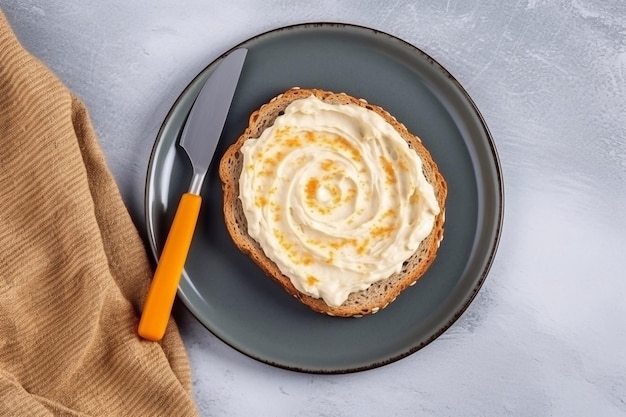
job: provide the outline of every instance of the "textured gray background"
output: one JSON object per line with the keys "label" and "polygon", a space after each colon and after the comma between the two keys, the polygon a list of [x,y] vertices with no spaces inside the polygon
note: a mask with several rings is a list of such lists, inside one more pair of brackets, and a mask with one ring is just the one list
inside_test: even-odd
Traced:
{"label": "textured gray background", "polygon": [[343,0],[310,2],[282,0],[178,1],[149,0],[69,1],[53,0],[0,0],[0,5],[24,45],[51,68],[87,104],[110,167],[136,224],[143,228],[143,190],[149,154],[159,126],[181,90],[208,63],[235,44],[261,32],[289,24],[319,21],[335,21],[364,25],[393,34],[421,48],[440,62],[464,85],[484,115],[499,151],[505,178],[506,212],[501,246],[489,277],[474,303],[455,325],[431,345],[406,359],[376,370],[341,376],[304,375],[274,368],[243,356],[217,340],[180,307],[176,312],[192,364],[195,397],[202,416],[356,416],[462,416],[626,416],[626,213],[626,4],[622,0],[562,1],[522,0],[413,1]]}

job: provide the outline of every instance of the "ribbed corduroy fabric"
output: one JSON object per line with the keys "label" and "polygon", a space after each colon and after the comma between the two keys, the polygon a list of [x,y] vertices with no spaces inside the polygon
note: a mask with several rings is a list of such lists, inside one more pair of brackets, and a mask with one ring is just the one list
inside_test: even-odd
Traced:
{"label": "ribbed corduroy fabric", "polygon": [[196,416],[191,393],[191,379],[187,356],[173,319],[162,342],[156,343],[141,340],[136,333],[138,318],[152,272],[143,244],[131,220],[105,162],[84,105],[48,69],[21,46],[0,10],[0,416]]}

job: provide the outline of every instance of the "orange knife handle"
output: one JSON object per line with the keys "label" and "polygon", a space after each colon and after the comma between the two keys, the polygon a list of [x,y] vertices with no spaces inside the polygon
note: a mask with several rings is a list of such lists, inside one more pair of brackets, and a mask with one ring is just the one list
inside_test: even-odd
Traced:
{"label": "orange knife handle", "polygon": [[141,337],[153,341],[160,341],[165,332],[181,276],[185,263],[199,214],[202,199],[198,194],[184,193],[181,198],[165,244],[146,298],[138,328],[138,332]]}

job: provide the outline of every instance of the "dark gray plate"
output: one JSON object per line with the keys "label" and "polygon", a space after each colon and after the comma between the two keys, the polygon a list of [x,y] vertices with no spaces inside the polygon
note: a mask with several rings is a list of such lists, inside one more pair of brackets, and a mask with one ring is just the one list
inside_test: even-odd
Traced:
{"label": "dark gray plate", "polygon": [[[498,243],[503,213],[502,178],[495,147],[484,121],[467,93],[445,69],[422,51],[399,39],[371,29],[343,24],[307,24],[278,29],[253,38],[242,43],[249,51],[232,107],[203,190],[203,207],[178,293],[179,297],[200,322],[227,344],[249,356],[270,364],[289,369],[319,373],[351,372],[380,366],[400,359],[420,349],[441,335],[465,310],[481,287],[492,262]],[[437,162],[449,185],[444,238],[437,259],[425,276],[386,309],[374,315],[356,319],[334,318],[315,313],[289,296],[234,247],[223,223],[221,187],[216,168],[223,152],[243,131],[252,112],[273,97],[292,86],[313,87],[344,92],[363,98],[388,110],[421,138]],[[214,69],[218,59],[201,72],[183,92],[170,111],[157,137],[149,165],[146,194],[147,229],[152,251],[156,259],[163,244],[180,195],[187,190],[191,176],[190,166],[177,142],[190,107],[204,81]]]}

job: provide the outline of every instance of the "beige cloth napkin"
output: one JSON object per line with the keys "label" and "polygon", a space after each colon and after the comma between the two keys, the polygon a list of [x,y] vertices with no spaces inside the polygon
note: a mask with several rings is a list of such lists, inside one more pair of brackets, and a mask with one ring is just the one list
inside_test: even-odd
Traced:
{"label": "beige cloth napkin", "polygon": [[122,201],[115,183],[107,168],[87,113],[81,102],[40,62],[22,48],[0,10],[0,416],[184,416],[197,415],[192,398],[190,371],[187,357],[173,319],[161,344],[143,341],[136,334],[138,317],[152,272],[144,247]]}

